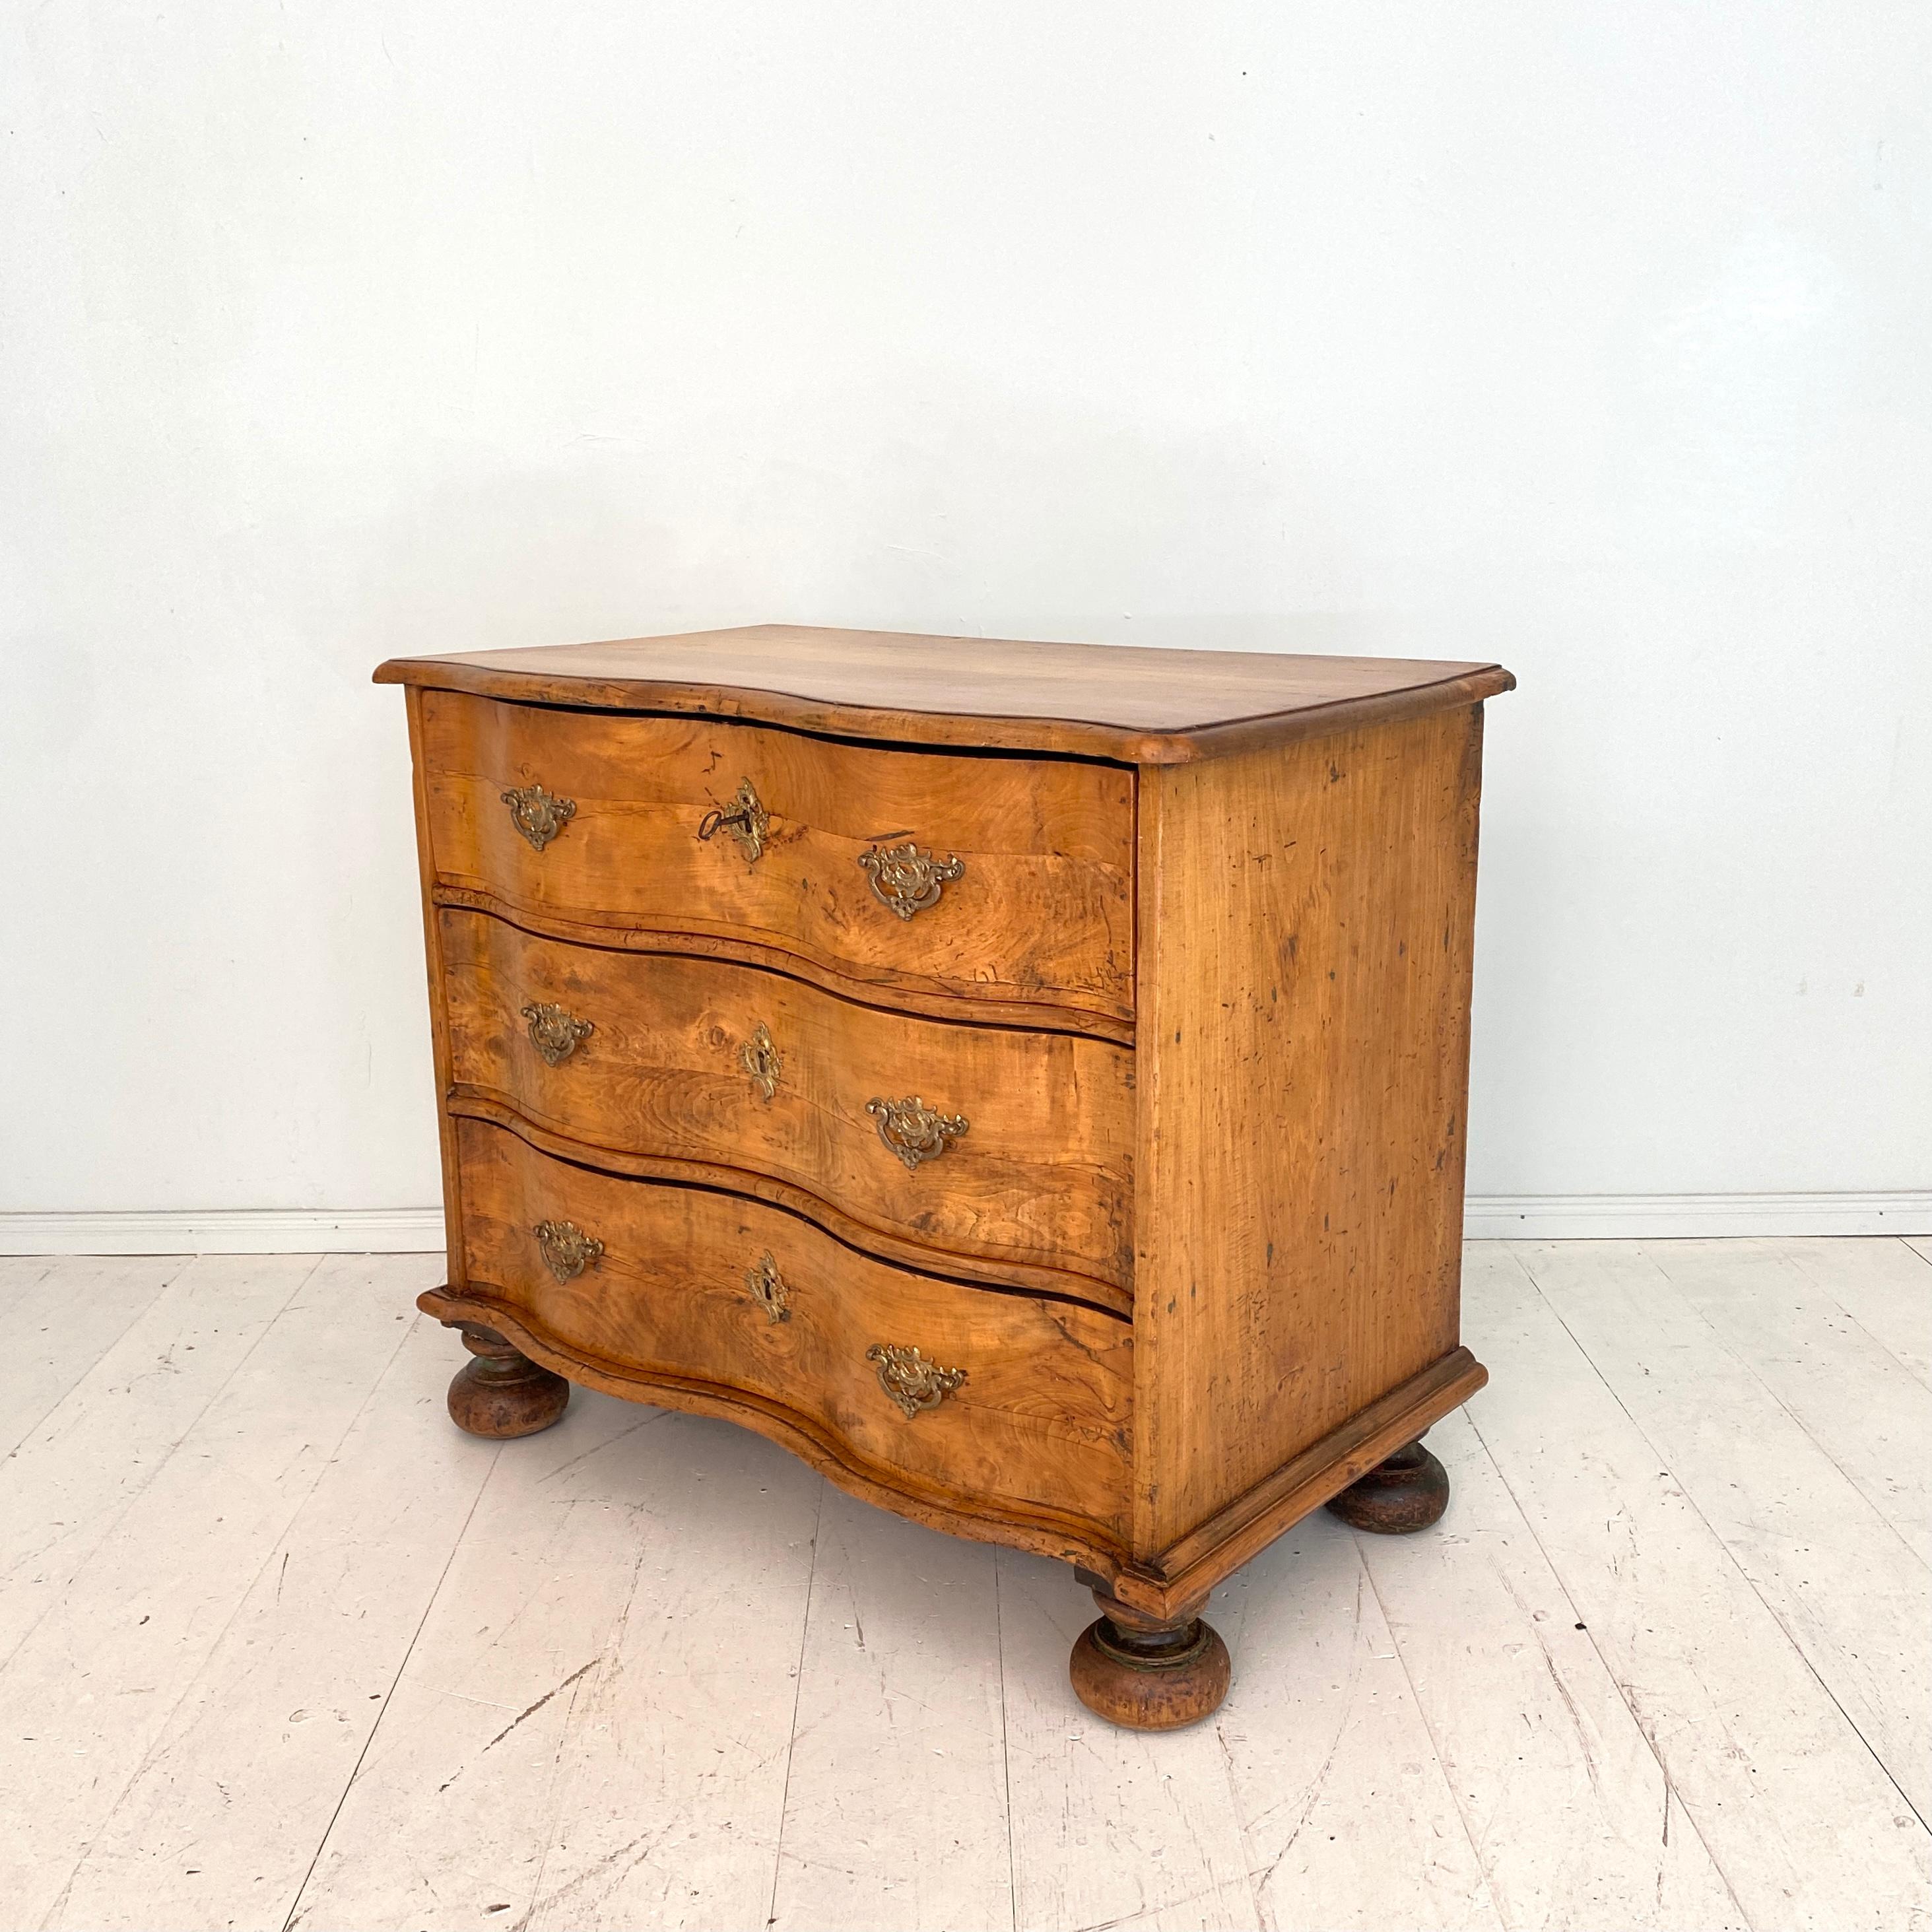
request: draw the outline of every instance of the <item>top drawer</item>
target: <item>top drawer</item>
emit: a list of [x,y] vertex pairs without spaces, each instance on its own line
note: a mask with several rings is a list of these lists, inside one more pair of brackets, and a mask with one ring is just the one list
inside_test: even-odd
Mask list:
[[1074,1009],[1126,1022],[1132,1018],[1132,774],[1108,764],[895,751],[716,719],[589,712],[522,706],[432,689],[422,693],[420,757],[436,883],[542,920],[642,939],[671,934],[778,950],[836,978],[981,1000]]

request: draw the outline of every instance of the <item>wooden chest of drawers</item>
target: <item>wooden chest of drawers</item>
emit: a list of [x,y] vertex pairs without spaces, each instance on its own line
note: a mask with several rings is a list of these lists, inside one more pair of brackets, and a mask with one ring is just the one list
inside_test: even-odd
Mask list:
[[452,1414],[478,1433],[522,1435],[558,1418],[572,1379],[634,1399],[729,1416],[781,1442],[852,1492],[938,1526],[1067,1559],[1103,1612],[1074,1652],[1074,1688],[1103,1715],[1154,1728],[1204,1715],[1226,1694],[1228,1653],[1198,1612],[1216,1582],[1323,1502],[1366,1528],[1421,1528],[1442,1514],[1447,1480],[1417,1438],[1484,1380],[1457,1336],[1463,1118],[1483,700],[1512,682],[1496,666],[1007,644],[768,627],[691,636],[390,662],[376,678],[408,686],[449,1238],[449,1282],[422,1305],[462,1331],[475,1358],[452,1385]]

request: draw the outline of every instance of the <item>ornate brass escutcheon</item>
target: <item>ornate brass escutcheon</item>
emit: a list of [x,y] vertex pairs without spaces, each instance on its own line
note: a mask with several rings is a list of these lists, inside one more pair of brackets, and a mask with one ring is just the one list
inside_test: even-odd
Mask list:
[[580,1043],[590,1037],[595,1030],[593,1023],[574,1017],[560,1005],[553,1003],[531,1003],[521,1008],[521,1016],[527,1021],[529,1037],[545,1062],[554,1068],[568,1059]]
[[739,1060],[767,1103],[775,1097],[783,1066],[782,1058],[765,1023],[760,1022],[740,1051]]
[[875,1364],[880,1387],[909,1418],[938,1406],[944,1397],[960,1388],[967,1379],[965,1370],[941,1367],[924,1358],[918,1348],[876,1343],[867,1349],[866,1360]]
[[941,1114],[927,1106],[921,1097],[914,1096],[896,1102],[877,1096],[867,1102],[866,1112],[875,1118],[881,1142],[911,1172],[922,1162],[944,1153],[951,1141],[969,1132],[970,1123],[964,1117]]
[[532,1228],[547,1267],[559,1282],[568,1282],[580,1274],[586,1267],[594,1264],[605,1251],[602,1240],[586,1234],[572,1222],[544,1220]]
[[778,1268],[773,1255],[767,1250],[757,1264],[746,1271],[746,1285],[753,1299],[766,1310],[770,1324],[790,1321],[789,1290]]
[[965,869],[964,862],[954,856],[940,862],[909,841],[903,845],[872,848],[856,862],[868,874],[874,896],[902,920],[910,920],[916,914],[939,902],[944,884],[961,878]]
[[574,800],[550,795],[541,784],[503,790],[500,800],[508,806],[517,830],[540,854],[575,814],[578,808]]
[[708,841],[720,830],[728,832],[744,853],[748,863],[755,863],[762,855],[771,816],[762,805],[748,777],[742,779],[729,806],[712,808],[700,820],[697,836],[702,841]]

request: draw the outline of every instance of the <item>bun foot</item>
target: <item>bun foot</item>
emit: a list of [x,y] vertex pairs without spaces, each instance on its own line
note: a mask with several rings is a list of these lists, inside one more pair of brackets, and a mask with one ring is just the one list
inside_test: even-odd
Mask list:
[[458,1324],[464,1343],[476,1358],[460,1370],[450,1383],[446,1400],[452,1419],[466,1432],[488,1438],[515,1438],[536,1433],[554,1424],[563,1415],[569,1396],[570,1384],[563,1378],[529,1359],[494,1330],[466,1322]]
[[1407,1534],[1430,1527],[1442,1518],[1449,1500],[1450,1485],[1444,1466],[1418,1440],[1398,1450],[1328,1502],[1328,1509],[1354,1528],[1381,1534]]
[[1198,1617],[1165,1623],[1156,1622],[1096,1591],[1094,1598],[1104,1614],[1075,1642],[1069,1672],[1075,1693],[1088,1708],[1113,1724],[1139,1730],[1168,1730],[1195,1723],[1216,1711],[1227,1695],[1231,1677],[1230,1655],[1220,1634]]

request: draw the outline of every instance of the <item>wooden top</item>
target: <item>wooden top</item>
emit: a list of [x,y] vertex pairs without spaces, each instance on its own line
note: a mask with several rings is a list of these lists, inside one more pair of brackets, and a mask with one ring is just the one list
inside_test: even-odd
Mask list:
[[924,636],[784,626],[762,626],[656,638],[390,660],[374,679],[530,703],[724,716],[842,736],[1096,756],[1145,764],[1178,764],[1241,748],[1472,703],[1514,687],[1512,675],[1493,664],[1323,656],[1195,651]]

